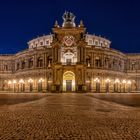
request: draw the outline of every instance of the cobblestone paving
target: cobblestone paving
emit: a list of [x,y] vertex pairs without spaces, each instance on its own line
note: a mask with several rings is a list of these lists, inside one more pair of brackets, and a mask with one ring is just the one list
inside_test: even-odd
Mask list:
[[47,96],[41,99],[34,101],[13,105],[5,105],[0,107],[0,139],[7,140],[67,140],[140,140],[140,109],[136,108],[128,107],[109,102],[103,101],[90,97],[85,94],[62,94],[56,95],[56,94],[51,96]]

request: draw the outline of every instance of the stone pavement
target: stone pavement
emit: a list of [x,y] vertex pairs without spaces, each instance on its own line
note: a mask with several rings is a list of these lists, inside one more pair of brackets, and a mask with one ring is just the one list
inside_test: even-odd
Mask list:
[[140,140],[140,108],[129,107],[120,105],[113,103],[100,100],[96,99],[85,94],[71,94],[56,94],[48,96],[44,96],[43,98],[33,101],[12,105],[6,105],[0,106],[0,139],[5,140]]

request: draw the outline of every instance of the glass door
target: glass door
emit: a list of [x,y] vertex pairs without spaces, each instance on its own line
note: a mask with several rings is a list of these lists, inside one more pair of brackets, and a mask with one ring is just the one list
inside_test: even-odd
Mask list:
[[72,91],[72,80],[66,80],[66,91],[68,92]]

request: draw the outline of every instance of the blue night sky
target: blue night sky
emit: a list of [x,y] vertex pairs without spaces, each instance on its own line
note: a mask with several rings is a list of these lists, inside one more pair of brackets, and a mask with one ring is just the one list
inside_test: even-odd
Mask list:
[[55,20],[58,20],[59,24],[62,25],[62,16],[65,10],[72,12],[76,15],[76,21],[78,25],[81,19],[82,19],[87,29],[87,33],[93,34],[100,35],[107,38],[113,42],[111,47],[119,50],[123,52],[130,52],[128,53],[135,52],[140,53],[140,0],[29,0],[19,0],[1,0],[0,5],[0,54],[15,53],[19,51],[27,48],[27,42],[32,39],[38,36],[42,36],[44,34],[49,34],[54,24]]

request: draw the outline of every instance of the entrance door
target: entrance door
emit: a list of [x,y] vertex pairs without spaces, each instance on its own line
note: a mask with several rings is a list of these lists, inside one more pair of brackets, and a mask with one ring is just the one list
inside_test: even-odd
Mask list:
[[68,92],[72,91],[72,80],[66,80],[66,91]]
[[66,71],[63,75],[63,91],[66,92],[70,92],[75,91],[75,74],[71,71]]
[[33,90],[33,83],[30,83],[29,88],[30,88],[30,92],[34,91]]
[[41,92],[42,92],[42,82],[38,83],[38,91]]
[[97,82],[96,85],[96,92],[99,93],[100,93],[100,83]]

